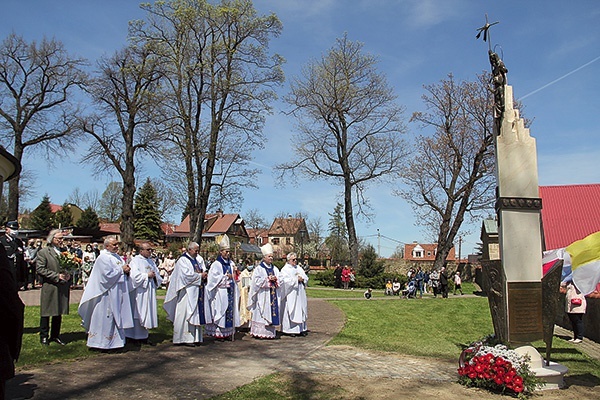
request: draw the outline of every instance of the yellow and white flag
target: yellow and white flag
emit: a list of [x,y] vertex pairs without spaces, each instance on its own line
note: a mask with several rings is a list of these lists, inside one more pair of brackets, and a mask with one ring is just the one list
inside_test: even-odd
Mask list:
[[599,231],[569,245],[565,250],[571,255],[571,261],[573,282],[582,293],[586,295],[594,291],[600,280],[600,231]]

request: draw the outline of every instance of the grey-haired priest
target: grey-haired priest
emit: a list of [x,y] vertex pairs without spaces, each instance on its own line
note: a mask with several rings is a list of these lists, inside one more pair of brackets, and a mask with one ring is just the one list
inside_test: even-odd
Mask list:
[[190,242],[186,250],[177,260],[171,275],[163,307],[167,313],[167,319],[173,322],[173,343],[177,345],[183,345],[191,347],[198,346],[203,340],[202,328],[210,318],[210,311],[205,293],[205,284],[207,277],[207,273],[204,260],[199,254],[199,245],[195,242]]
[[210,267],[208,275],[208,280],[206,288],[212,314],[212,322],[206,325],[206,334],[221,340],[228,338],[234,339],[235,329],[240,326],[239,303],[239,293],[238,286],[236,282],[235,265],[231,260],[230,255],[230,242],[227,235],[224,234],[219,244],[219,255]]
[[309,279],[303,268],[299,267],[296,253],[289,253],[287,256],[287,262],[280,271],[281,319],[281,327],[282,333],[292,336],[306,336],[308,331],[307,326],[307,314],[308,310],[307,303],[306,287]]
[[279,300],[280,273],[277,267],[273,263],[274,252],[271,244],[268,243],[261,247],[261,251],[263,255],[263,260],[254,270],[251,283],[248,308],[252,313],[251,327],[250,332],[254,338],[263,339],[272,339],[276,338],[276,330],[278,325],[280,325]]

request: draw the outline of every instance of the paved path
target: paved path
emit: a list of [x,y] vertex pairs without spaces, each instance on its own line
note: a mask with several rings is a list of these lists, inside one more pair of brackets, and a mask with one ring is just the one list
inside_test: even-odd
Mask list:
[[[311,373],[324,372],[328,374],[364,378],[395,378],[442,383],[456,381],[456,363],[363,350],[348,346],[324,346],[327,342],[341,330],[345,321],[343,313],[336,307],[321,299],[309,299],[309,322],[310,334],[306,337],[293,338],[285,336],[273,341],[264,341],[251,338],[248,334],[238,333],[234,342],[216,342],[209,338],[198,348],[179,347],[166,343],[153,347],[136,348],[120,354],[102,354],[88,359],[19,370],[17,377],[8,382],[7,389],[8,399],[83,399],[87,398],[110,399],[180,399],[205,399],[252,382],[256,378],[278,371],[295,371]],[[600,359],[600,345],[590,341],[584,341],[581,346],[582,351]],[[39,299],[39,291],[20,292],[27,305],[35,304],[36,293]],[[77,302],[83,291],[72,291],[72,301]],[[557,327],[556,335],[570,336],[570,332]]]
[[[72,362],[66,362],[29,369],[22,369],[8,385],[8,398],[63,399],[77,399],[94,397],[104,399],[122,399],[125,393],[129,399],[149,399],[158,398],[197,399],[208,398],[251,382],[258,377],[278,371],[294,371],[338,373],[347,376],[380,376],[419,379],[424,378],[450,382],[455,380],[455,363],[440,364],[434,360],[410,358],[382,353],[378,354],[346,346],[323,346],[344,327],[345,317],[338,308],[320,299],[309,299],[310,331],[309,336],[293,338],[285,336],[273,341],[264,341],[251,338],[248,334],[238,333],[234,342],[216,342],[208,338],[202,347],[195,348],[181,347],[168,344],[134,350],[119,354],[100,354],[96,357]],[[35,304],[34,293],[23,292],[22,297],[27,297],[29,304]],[[79,295],[76,290],[73,297]]]

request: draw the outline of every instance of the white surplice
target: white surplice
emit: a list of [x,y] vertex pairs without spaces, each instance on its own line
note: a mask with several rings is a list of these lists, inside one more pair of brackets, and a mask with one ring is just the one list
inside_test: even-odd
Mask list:
[[[235,333],[235,328],[240,327],[239,302],[239,294],[238,287],[234,279],[229,278],[226,273],[233,275],[234,262],[230,262],[229,268],[225,267],[228,271],[224,271],[224,265],[220,262],[218,257],[216,261],[211,264],[208,274],[208,279],[206,289],[212,315],[212,323],[207,326],[207,334],[220,338],[229,337]],[[230,314],[232,319],[227,321],[227,313],[229,306],[228,289],[233,290],[233,308]]]
[[[308,284],[308,277],[302,268],[287,263],[280,271],[280,292],[281,298],[280,302],[281,306],[280,312],[281,318],[281,328],[283,333],[292,334],[299,334],[307,330],[307,299],[305,286]],[[305,281],[301,284],[298,279],[299,275]]]
[[125,329],[133,327],[132,311],[128,288],[129,284],[129,278],[123,271],[124,262],[120,255],[103,250],[96,260],[83,294],[78,308],[78,312],[82,319],[82,323],[88,334],[87,346],[100,349],[110,349],[124,347],[125,343]]
[[[249,298],[247,308],[252,312],[251,325],[251,335],[264,338],[274,338],[276,335],[276,326],[273,324],[271,298],[271,284],[268,274],[262,263],[253,270],[251,282]],[[280,280],[280,273],[278,268],[273,265],[273,274]],[[277,305],[279,311],[280,296],[279,287],[276,289]]]
[[[133,339],[142,340],[148,338],[148,330],[154,328],[158,327],[156,289],[161,286],[162,280],[157,267],[153,259],[144,257],[141,254],[134,257],[129,264],[131,268],[129,277],[130,287],[129,293],[132,306],[134,327],[126,330],[126,336]],[[149,278],[147,274],[154,271],[155,278]]]
[[[204,261],[200,255],[196,257],[199,267],[199,271],[195,271],[192,262],[184,255],[177,260],[170,278],[165,300],[163,307],[167,313],[167,319],[173,322],[173,344],[192,343],[198,343],[203,341],[199,304],[198,304],[200,289],[202,282],[202,274],[206,269]],[[204,303],[204,311],[207,322],[210,320],[210,310],[206,301]]]

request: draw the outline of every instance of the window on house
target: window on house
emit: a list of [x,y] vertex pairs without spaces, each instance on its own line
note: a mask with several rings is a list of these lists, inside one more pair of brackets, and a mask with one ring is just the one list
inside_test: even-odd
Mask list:
[[279,245],[280,243],[280,239],[278,238],[274,238],[271,240],[273,245]]
[[414,257],[417,258],[423,258],[423,254],[422,251],[414,251],[413,254]]
[[292,238],[288,237],[286,239],[286,245],[291,245],[291,239]]
[[428,257],[431,257],[431,251],[428,251],[427,254]]

